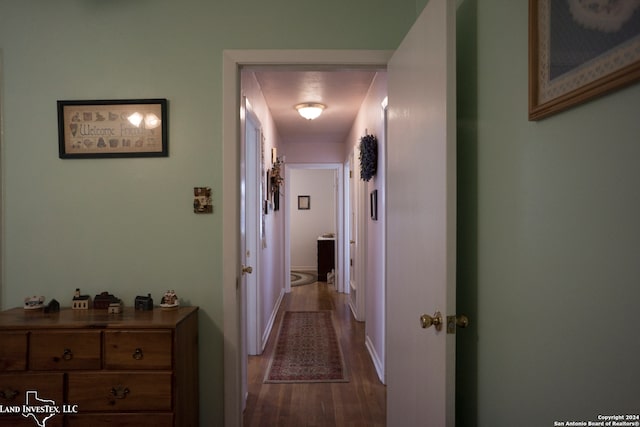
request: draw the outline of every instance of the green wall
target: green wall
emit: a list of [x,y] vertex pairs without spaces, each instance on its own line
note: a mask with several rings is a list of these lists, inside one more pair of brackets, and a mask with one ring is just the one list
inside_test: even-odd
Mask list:
[[[201,426],[221,425],[223,420],[222,253],[221,191],[237,191],[221,188],[222,49],[394,49],[417,15],[415,0],[393,1],[375,0],[277,1],[239,0],[204,1],[200,0],[0,0],[0,50],[2,54],[1,88],[3,117],[2,164],[3,194],[3,259],[1,308],[20,306],[25,295],[44,295],[68,305],[76,286],[93,295],[107,289],[131,305],[135,296],[151,292],[157,301],[166,289],[175,289],[185,304],[200,305]],[[64,160],[58,159],[56,99],[114,99],[118,98],[167,98],[169,102],[169,158],[140,159]],[[213,189],[214,215],[193,215],[192,211],[193,186],[209,186]]]
[[598,414],[638,414],[638,393],[640,337],[636,323],[640,298],[640,119],[640,88],[638,84],[538,122],[527,121],[528,76],[527,47],[528,6],[526,1],[486,0],[466,0],[458,10],[459,148],[459,312],[471,312],[473,327],[459,333],[459,425],[491,427],[511,426],[550,427],[556,421],[596,421]]

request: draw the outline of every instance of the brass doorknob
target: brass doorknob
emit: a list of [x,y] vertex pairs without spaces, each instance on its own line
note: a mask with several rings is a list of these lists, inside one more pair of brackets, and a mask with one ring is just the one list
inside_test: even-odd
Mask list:
[[428,328],[433,325],[438,332],[442,329],[442,316],[440,312],[436,311],[433,316],[428,315],[424,313],[420,318],[422,328]]
[[460,328],[464,328],[468,327],[469,323],[469,320],[467,316],[465,315],[457,315],[456,318],[455,323],[456,321],[456,326]]
[[470,322],[469,318],[465,315],[452,315],[447,317],[447,334],[455,334],[456,328],[466,328],[469,326]]
[[253,270],[251,266],[247,266],[243,265],[241,270],[242,274],[250,274],[254,271]]

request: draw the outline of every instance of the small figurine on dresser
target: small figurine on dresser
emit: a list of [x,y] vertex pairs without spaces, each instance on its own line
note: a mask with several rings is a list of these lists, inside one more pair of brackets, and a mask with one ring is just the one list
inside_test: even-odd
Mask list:
[[76,288],[72,302],[72,306],[71,304],[72,309],[81,310],[89,310],[91,303],[91,299],[89,295],[80,295],[80,289]]
[[153,310],[153,300],[150,293],[148,296],[136,296],[134,303],[134,306],[136,310],[145,311],[149,311]]
[[59,302],[55,299],[52,299],[44,308],[44,312],[47,313],[56,313],[60,311],[60,306]]
[[44,306],[45,297],[43,296],[34,296],[30,297],[26,297],[24,300],[24,309],[27,310],[34,310],[43,308]]
[[108,309],[111,303],[119,303],[120,299],[109,293],[105,291],[100,294],[95,296],[93,306],[94,309]]
[[111,302],[108,307],[108,313],[111,314],[121,314],[123,305],[121,300],[119,298],[118,301]]
[[160,308],[167,310],[171,309],[175,309],[179,307],[179,301],[177,296],[174,290],[168,290],[163,296],[160,303]]

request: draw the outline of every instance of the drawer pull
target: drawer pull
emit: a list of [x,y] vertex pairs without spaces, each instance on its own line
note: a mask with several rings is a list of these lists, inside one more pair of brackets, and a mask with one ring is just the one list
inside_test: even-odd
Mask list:
[[0,390],[0,397],[7,401],[11,401],[15,399],[15,397],[20,393],[16,390],[13,390],[9,388],[8,388],[4,390]]
[[110,392],[111,396],[112,396],[116,399],[125,399],[126,397],[129,393],[130,392],[128,388],[121,385],[112,388]]
[[73,354],[71,350],[67,348],[65,348],[63,352],[62,358],[65,360],[69,361],[70,360],[73,358]]
[[141,348],[136,348],[133,354],[132,355],[133,359],[138,360],[144,359],[143,358],[143,352]]

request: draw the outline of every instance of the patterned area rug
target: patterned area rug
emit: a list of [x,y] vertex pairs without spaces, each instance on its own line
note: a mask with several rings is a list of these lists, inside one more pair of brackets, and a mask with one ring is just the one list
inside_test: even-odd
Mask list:
[[309,271],[291,271],[291,286],[298,286],[311,284],[317,282],[317,274],[314,270],[313,272]]
[[349,382],[342,352],[334,327],[331,311],[285,311],[271,360],[264,379],[264,383],[323,382]]

